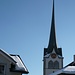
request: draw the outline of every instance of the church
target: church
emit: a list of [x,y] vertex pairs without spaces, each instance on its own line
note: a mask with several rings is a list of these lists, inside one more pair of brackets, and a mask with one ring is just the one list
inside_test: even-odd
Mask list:
[[[64,68],[63,65],[63,59],[64,57],[62,55],[62,48],[59,48],[57,45],[56,35],[55,26],[55,17],[54,12],[55,14],[54,9],[54,0],[53,0],[53,4],[52,15],[51,27],[49,40],[48,47],[46,48],[44,48],[43,61],[43,75],[69,75],[67,74],[72,75],[73,74],[74,75],[75,73],[75,65],[74,61],[66,66]],[[75,57],[74,55],[74,59],[75,61]]]

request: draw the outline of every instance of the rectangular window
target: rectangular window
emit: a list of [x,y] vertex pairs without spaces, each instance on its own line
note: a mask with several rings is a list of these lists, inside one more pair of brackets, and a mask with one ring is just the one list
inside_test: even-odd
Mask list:
[[0,64],[0,75],[3,74],[4,74],[4,65],[2,64]]

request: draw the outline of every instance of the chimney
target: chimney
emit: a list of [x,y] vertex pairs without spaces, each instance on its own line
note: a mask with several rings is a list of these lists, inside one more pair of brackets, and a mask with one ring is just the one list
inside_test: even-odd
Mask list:
[[75,54],[74,56],[74,63],[75,61]]

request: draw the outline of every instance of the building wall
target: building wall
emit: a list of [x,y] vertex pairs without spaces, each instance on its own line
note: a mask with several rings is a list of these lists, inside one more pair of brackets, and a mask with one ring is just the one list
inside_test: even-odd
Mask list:
[[[44,75],[49,75],[49,74],[62,68],[63,68],[63,58],[62,58],[57,55],[57,57],[53,59],[51,56],[51,54],[49,57],[45,57],[44,60]],[[59,62],[59,68],[57,69],[53,69],[55,68],[49,69],[48,67],[48,63],[50,60],[54,62],[57,61]]]
[[[3,56],[1,54],[0,56],[0,64],[4,65],[4,75],[21,75],[21,73],[11,72],[10,71],[11,66],[11,62]],[[2,73],[1,75],[3,75]]]
[[59,68],[62,68],[63,67],[62,63],[62,59],[57,56],[55,59],[51,58],[51,55],[49,58],[45,58],[46,65],[45,68],[48,68],[48,63],[51,59],[53,62],[58,61],[59,63]]

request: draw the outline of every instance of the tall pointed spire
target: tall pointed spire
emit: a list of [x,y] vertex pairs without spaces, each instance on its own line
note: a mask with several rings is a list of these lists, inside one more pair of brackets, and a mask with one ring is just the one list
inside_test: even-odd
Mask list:
[[55,22],[54,9],[54,0],[53,1],[53,6],[52,13],[52,17],[51,28],[50,37],[48,47],[48,49],[51,51],[54,49],[52,48],[57,49],[56,39],[55,28]]
[[61,57],[62,55],[62,48],[58,48],[57,46],[56,39],[55,26],[55,22],[54,9],[54,0],[53,0],[53,4],[52,15],[51,28],[49,41],[48,48],[44,48],[44,55],[49,54],[47,53],[52,53],[53,50],[55,50],[56,54],[60,55]]

